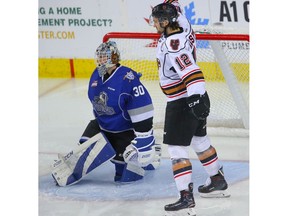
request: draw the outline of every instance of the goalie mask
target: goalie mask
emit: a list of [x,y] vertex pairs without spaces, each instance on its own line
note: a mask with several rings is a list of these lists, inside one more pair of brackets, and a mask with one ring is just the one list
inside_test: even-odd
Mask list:
[[120,53],[117,47],[116,42],[112,41],[108,41],[108,42],[103,43],[96,49],[95,56],[95,61],[97,66],[98,72],[101,77],[105,75],[108,71],[108,69],[114,66],[119,63],[120,59]]
[[161,23],[165,21],[166,19],[169,23],[169,25],[176,22],[177,21],[178,13],[178,12],[175,6],[171,4],[167,3],[163,3],[156,6],[152,9],[152,13],[149,20],[149,24],[153,26],[154,25],[153,18],[153,17],[158,19],[159,23]]

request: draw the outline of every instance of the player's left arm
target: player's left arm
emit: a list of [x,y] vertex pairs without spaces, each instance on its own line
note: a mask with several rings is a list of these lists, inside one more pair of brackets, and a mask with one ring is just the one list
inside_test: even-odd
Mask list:
[[[191,48],[184,47],[181,51],[170,52],[169,55],[170,60],[174,68],[178,74],[184,84],[185,84],[188,96],[186,100],[187,100],[187,104],[191,112],[196,118],[200,120],[205,119],[209,115],[210,111],[210,100],[205,88],[205,81],[203,73],[197,64],[191,51]],[[175,42],[175,44],[182,44],[180,43]]]

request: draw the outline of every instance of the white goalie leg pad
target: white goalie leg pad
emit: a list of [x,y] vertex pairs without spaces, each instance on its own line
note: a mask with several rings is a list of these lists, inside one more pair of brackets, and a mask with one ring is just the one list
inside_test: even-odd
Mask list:
[[119,182],[131,182],[139,180],[143,178],[145,174],[145,170],[143,168],[136,165],[132,163],[127,163],[129,164],[126,164],[121,177],[119,181],[118,179]]
[[196,153],[201,152],[203,152],[207,150],[211,145],[210,138],[209,140],[208,136],[198,137],[200,136],[193,136],[191,143],[191,145],[193,149]]
[[117,182],[131,182],[139,180],[143,178],[145,174],[145,170],[141,167],[132,163],[127,164],[127,163],[122,161],[118,161],[114,159],[112,159],[111,161],[114,165],[115,163],[116,176],[115,174],[114,181]]
[[162,151],[161,144],[155,144],[153,147],[153,148],[155,152],[153,161],[145,167],[142,167],[146,170],[154,170],[156,169],[160,166],[161,162],[161,157]]
[[109,160],[115,156],[115,152],[112,146],[106,138],[102,133],[98,133],[98,134],[91,138],[85,142],[78,146],[67,154],[63,156],[60,155],[60,159],[56,161],[52,166],[52,175],[55,180],[59,186],[65,186],[69,185],[74,184],[80,180],[86,175],[100,165],[106,161]]
[[138,164],[142,167],[144,167],[150,164],[150,163],[154,161],[155,155],[155,150],[154,145],[150,150],[143,152],[138,152],[138,161],[137,159]]

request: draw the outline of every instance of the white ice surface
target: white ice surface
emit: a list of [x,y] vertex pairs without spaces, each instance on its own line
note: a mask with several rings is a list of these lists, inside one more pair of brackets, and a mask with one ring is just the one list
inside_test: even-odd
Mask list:
[[[58,153],[66,153],[70,150],[72,145],[75,145],[90,119],[93,118],[91,106],[87,97],[87,79],[39,79],[39,179],[49,175],[50,171],[50,165]],[[160,216],[164,215],[163,210],[163,205],[176,201],[177,196],[173,197],[137,200],[137,201],[126,200],[108,201],[82,200],[77,198],[73,199],[68,196],[50,196],[44,193],[39,190],[39,216],[74,216],[79,215],[92,216],[137,216]],[[231,197],[227,199],[208,199],[200,198],[197,193],[195,194],[196,208],[197,216],[249,216],[249,178],[233,183],[230,187]],[[219,158],[225,162],[249,162],[249,137],[244,136],[238,137],[217,136],[213,131],[213,136],[210,136],[212,143],[217,150]],[[162,137],[160,128],[155,131],[157,141],[161,143]],[[164,144],[162,158],[169,158]],[[190,152],[191,159],[196,159],[195,152]],[[139,197],[141,197],[141,187],[139,187]],[[160,176],[159,182],[163,181]],[[167,170],[168,174],[172,170]],[[154,90],[159,92],[159,89]],[[157,186],[154,190],[157,191]]]

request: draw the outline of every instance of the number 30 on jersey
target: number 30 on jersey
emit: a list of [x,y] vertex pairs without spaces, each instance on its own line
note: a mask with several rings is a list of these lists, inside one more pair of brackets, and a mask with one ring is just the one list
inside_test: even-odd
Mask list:
[[145,91],[142,85],[138,85],[140,86],[135,87],[137,86],[133,87],[134,96],[137,97],[145,94]]

